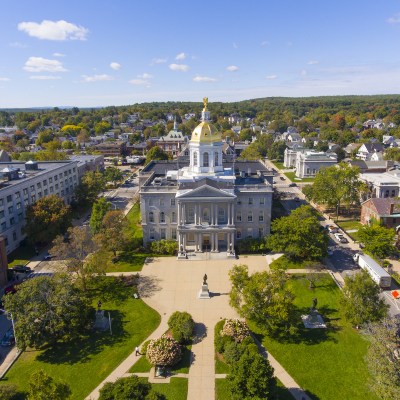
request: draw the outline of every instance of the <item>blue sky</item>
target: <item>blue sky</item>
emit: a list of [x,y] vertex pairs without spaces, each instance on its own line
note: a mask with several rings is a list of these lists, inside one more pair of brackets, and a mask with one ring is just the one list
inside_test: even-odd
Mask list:
[[19,0],[2,2],[0,16],[0,107],[78,106],[83,107],[132,104],[138,102],[175,100],[180,101],[200,101],[205,95],[212,101],[234,101],[252,98],[274,96],[314,96],[323,95],[400,93],[400,1],[353,0],[328,2],[310,0],[182,1],[84,0],[53,1]]

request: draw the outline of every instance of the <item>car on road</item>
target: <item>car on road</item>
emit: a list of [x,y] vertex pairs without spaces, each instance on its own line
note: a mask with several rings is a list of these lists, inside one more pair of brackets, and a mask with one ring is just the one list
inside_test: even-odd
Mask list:
[[297,202],[300,202],[300,198],[296,196],[295,198],[294,196],[294,200]]
[[280,176],[280,180],[283,180],[284,182],[285,178],[281,176]]
[[328,256],[332,256],[334,252],[334,248],[330,247],[329,247],[327,251]]
[[14,265],[14,267],[12,267],[12,269],[14,272],[23,273],[31,273],[32,271],[32,269],[30,267],[22,265]]
[[9,346],[13,346],[15,343],[15,338],[13,328],[11,327],[4,335],[0,343],[3,347]]
[[348,242],[346,238],[342,235],[344,234],[339,233],[335,233],[334,235],[337,240],[341,243],[346,243]]
[[50,261],[54,256],[47,253],[44,257],[43,260],[46,261]]
[[339,232],[339,228],[333,225],[328,225],[327,228],[329,233],[333,233],[334,234]]
[[296,187],[297,185],[297,184],[292,182],[292,183],[289,184],[289,187]]

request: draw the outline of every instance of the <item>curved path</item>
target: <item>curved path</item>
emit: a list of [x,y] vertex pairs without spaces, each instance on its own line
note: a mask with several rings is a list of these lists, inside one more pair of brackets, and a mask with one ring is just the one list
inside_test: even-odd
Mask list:
[[[143,300],[161,314],[162,319],[159,327],[148,338],[159,338],[167,329],[167,320],[174,311],[187,311],[192,315],[196,323],[196,340],[192,347],[192,361],[189,371],[188,400],[209,400],[215,398],[215,379],[214,346],[213,342],[215,325],[220,319],[237,317],[236,313],[229,305],[229,297],[230,285],[228,272],[234,264],[244,264],[248,265],[250,273],[267,269],[267,261],[265,257],[259,256],[250,256],[236,260],[178,261],[173,258],[158,258],[145,265],[141,273],[141,277],[144,283],[141,292]],[[275,370],[276,375],[298,400],[308,400],[308,397],[275,359],[269,355],[268,357]],[[105,382],[113,381],[125,375],[129,369],[138,359],[133,353],[117,367],[104,382],[89,395],[86,400],[94,400],[98,399],[100,389]],[[209,288],[211,295],[211,299],[198,299],[197,295],[201,287],[203,275],[207,273]]]

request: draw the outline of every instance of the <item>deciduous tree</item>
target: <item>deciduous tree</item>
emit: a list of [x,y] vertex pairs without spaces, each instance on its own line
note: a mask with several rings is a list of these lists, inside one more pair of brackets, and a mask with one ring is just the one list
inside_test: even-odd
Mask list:
[[109,167],[105,169],[104,173],[104,177],[106,181],[111,182],[115,185],[120,181],[123,179],[123,175],[121,170],[120,170],[116,167]]
[[51,377],[42,369],[34,372],[31,376],[29,382],[28,400],[65,400],[69,398],[71,394],[70,388],[64,383],[56,381]]
[[309,206],[304,205],[293,211],[289,216],[280,218],[272,222],[272,235],[267,238],[267,244],[273,251],[280,252],[284,252],[290,259],[320,259],[327,254],[327,250],[329,239],[319,223],[317,216],[314,210]]
[[366,360],[371,374],[371,387],[382,400],[391,400],[397,398],[400,391],[400,356],[399,352],[400,346],[400,320],[397,318],[385,318],[382,322],[370,324],[367,328],[367,332],[370,338],[370,345],[368,349]]
[[146,157],[145,164],[147,164],[151,161],[156,160],[168,160],[168,154],[162,150],[162,149],[157,146],[154,146],[147,152]]
[[76,201],[80,204],[91,204],[97,199],[99,194],[105,189],[105,181],[104,176],[101,172],[95,171],[87,171],[83,176],[80,183],[77,187],[75,191],[75,195]]
[[369,226],[365,226],[361,227],[358,231],[359,240],[363,243],[365,247],[365,251],[378,258],[383,259],[396,252],[396,248],[394,244],[395,238],[395,233],[393,229],[387,228],[382,226],[377,223],[373,223],[373,224]]
[[352,277],[345,277],[345,285],[341,294],[340,303],[344,317],[355,326],[359,326],[365,323],[379,321],[385,317],[387,313],[388,307],[385,302],[380,296],[380,288],[370,277],[366,271],[362,271]]
[[90,221],[90,226],[93,234],[95,234],[99,232],[100,231],[104,216],[105,216],[108,211],[110,211],[111,207],[111,203],[107,201],[104,197],[102,197],[93,203],[92,211]]
[[5,296],[5,309],[12,314],[14,320],[16,340],[19,348],[24,349],[28,347],[37,348],[62,340],[71,340],[78,337],[86,331],[89,321],[93,316],[91,304],[72,281],[71,277],[65,274],[56,274],[52,277],[43,276],[28,280],[19,285],[18,291],[12,295]]
[[64,204],[63,200],[56,195],[50,195],[38,200],[37,202],[27,207],[26,216],[26,224],[24,230],[28,237],[33,243],[40,242],[46,243],[50,241],[60,234],[63,234],[71,223],[72,216],[70,207]]

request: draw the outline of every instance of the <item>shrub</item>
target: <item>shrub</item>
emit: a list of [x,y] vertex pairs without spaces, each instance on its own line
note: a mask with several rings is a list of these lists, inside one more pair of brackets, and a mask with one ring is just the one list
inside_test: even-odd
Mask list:
[[238,241],[237,240],[237,245],[236,245],[238,253],[242,254],[245,253],[260,253],[258,252],[268,251],[265,240],[263,239],[250,238],[246,238]]
[[2,384],[4,385],[0,385],[0,399],[5,400],[13,400],[16,398],[17,392],[16,386],[11,384]]
[[177,253],[178,247],[178,243],[173,240],[169,240],[164,239],[157,241],[153,241],[150,246],[150,248],[151,252],[155,254],[166,255],[174,255]]
[[215,337],[215,348],[218,353],[223,354],[227,345],[232,342],[234,342],[234,340],[232,337],[228,336],[221,336],[220,331]]
[[174,339],[181,343],[188,342],[192,341],[194,326],[194,322],[192,317],[189,313],[176,311],[170,317],[168,321],[168,326],[172,331],[172,335]]
[[147,354],[147,349],[148,345],[150,342],[150,340],[149,340],[145,342],[144,342],[141,347],[140,352],[142,354]]
[[242,342],[245,338],[250,336],[250,331],[248,327],[246,322],[238,319],[227,319],[221,332],[221,336],[229,336],[233,338],[236,342]]
[[181,360],[182,356],[182,350],[180,345],[177,341],[172,338],[166,336],[162,336],[161,338],[155,340],[151,340],[147,347],[146,356],[150,363],[154,365],[167,366],[172,366],[176,364]]
[[241,345],[234,341],[230,341],[232,342],[227,343],[225,347],[223,355],[224,359],[227,364],[232,365],[239,361],[240,358],[244,351],[245,347],[241,346]]

